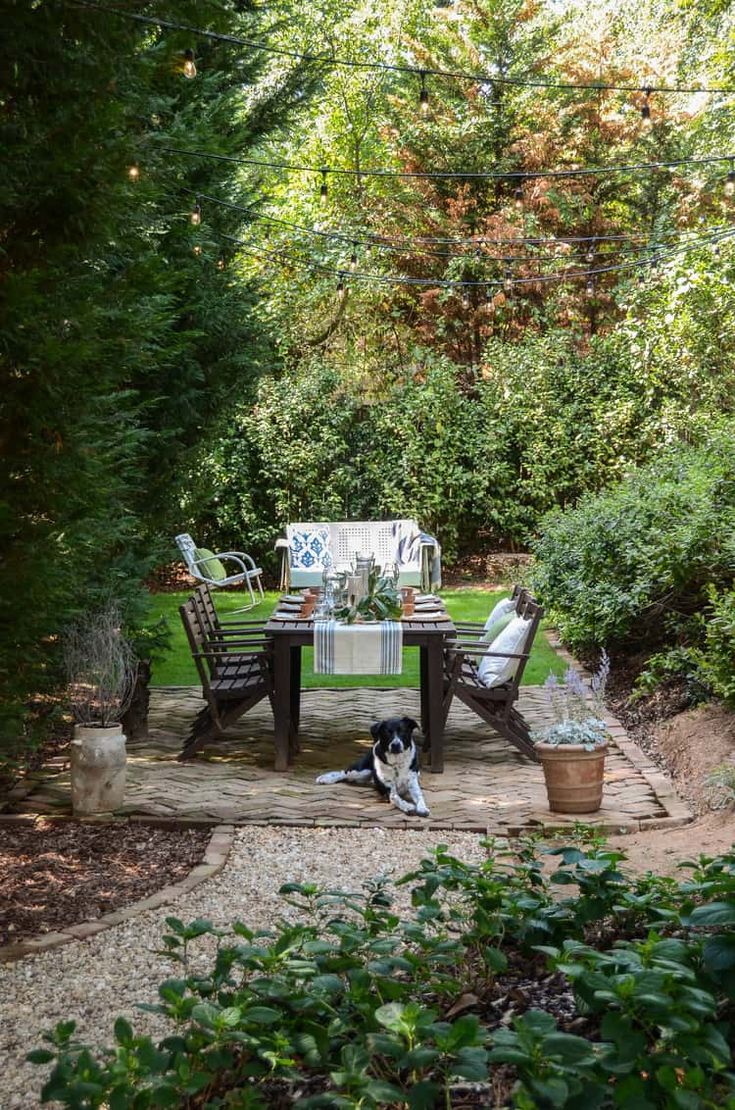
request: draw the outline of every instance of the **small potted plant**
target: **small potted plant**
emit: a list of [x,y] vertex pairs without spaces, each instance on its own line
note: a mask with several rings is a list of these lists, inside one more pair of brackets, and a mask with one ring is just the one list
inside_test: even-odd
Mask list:
[[126,770],[125,737],[121,723],[135,686],[137,665],[134,653],[122,631],[120,613],[116,605],[111,603],[99,611],[90,613],[72,624],[67,630],[64,639],[64,660],[68,683],[68,695],[75,726],[71,749],[71,788],[73,813],[80,816],[117,810],[124,802]]
[[543,767],[550,810],[563,813],[590,813],[599,809],[602,801],[605,756],[607,751],[609,736],[604,718],[604,694],[610,668],[609,657],[603,649],[598,670],[592,677],[588,690],[577,669],[569,667],[561,684],[554,674],[549,675],[543,686],[553,713],[554,723],[533,733],[533,739]]

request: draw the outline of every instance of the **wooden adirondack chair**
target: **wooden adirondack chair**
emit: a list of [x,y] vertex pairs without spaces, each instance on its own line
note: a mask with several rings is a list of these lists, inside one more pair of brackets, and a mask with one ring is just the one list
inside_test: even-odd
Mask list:
[[273,696],[271,639],[261,635],[222,636],[208,628],[194,598],[190,598],[179,610],[202,686],[202,692],[207,704],[198,715],[193,724],[189,735],[178,758],[182,761],[190,758],[208,742],[266,697],[273,703]]
[[[445,649],[445,674],[443,704],[445,722],[454,696],[458,698],[526,756],[538,762],[538,757],[531,739],[529,726],[515,705],[518,699],[521,679],[544,611],[525,589],[515,588],[516,614],[528,621],[528,630],[518,652],[492,652],[490,644],[477,638],[469,639],[462,636],[462,631],[479,636],[483,625],[464,625],[459,628],[460,636]],[[487,686],[480,678],[479,665],[483,657],[515,659],[517,664],[511,677],[501,685]]]

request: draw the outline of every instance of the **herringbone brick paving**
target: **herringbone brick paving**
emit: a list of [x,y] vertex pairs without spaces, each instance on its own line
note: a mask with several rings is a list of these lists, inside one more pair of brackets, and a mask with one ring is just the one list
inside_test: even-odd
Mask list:
[[[548,811],[541,767],[528,760],[456,700],[446,727],[446,772],[435,776],[425,769],[422,779],[431,818],[407,817],[378,798],[371,788],[342,784],[318,787],[313,780],[321,771],[346,767],[370,744],[369,725],[376,719],[396,715],[420,716],[417,689],[311,689],[302,694],[301,753],[288,773],[273,772],[273,723],[268,701],[261,703],[229,731],[226,739],[210,745],[195,761],[182,764],[175,761],[185,733],[202,704],[197,688],[158,688],[152,694],[149,740],[129,747],[125,814],[257,824],[415,827],[417,822],[435,827],[511,833],[543,825],[571,824],[574,820]],[[683,816],[664,777],[631,741],[617,721],[608,720],[614,741],[606,762],[606,783],[602,810],[583,819],[588,823],[614,828],[639,828],[639,822]],[[69,777],[66,769],[54,777],[43,777],[22,805],[25,811],[51,814],[70,811]],[[533,728],[546,723],[547,707],[541,687],[523,687],[519,707]]]

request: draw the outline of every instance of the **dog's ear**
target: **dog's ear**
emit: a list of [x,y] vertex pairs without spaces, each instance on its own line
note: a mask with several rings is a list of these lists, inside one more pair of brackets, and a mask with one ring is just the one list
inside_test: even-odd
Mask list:
[[375,722],[370,729],[371,734],[373,738],[376,742],[379,741],[382,727],[382,722]]
[[402,722],[403,727],[409,732],[409,735],[414,731],[419,729],[419,726],[417,722],[411,718],[403,717]]

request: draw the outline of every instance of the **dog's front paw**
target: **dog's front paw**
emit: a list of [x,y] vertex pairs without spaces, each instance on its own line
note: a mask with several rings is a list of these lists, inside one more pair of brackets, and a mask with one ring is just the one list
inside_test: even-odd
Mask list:
[[426,817],[430,816],[430,810],[424,805],[419,805],[415,807],[415,813],[417,816]]
[[343,772],[339,771],[334,771],[321,774],[315,780],[316,784],[325,785],[330,785],[342,781],[343,777]]

